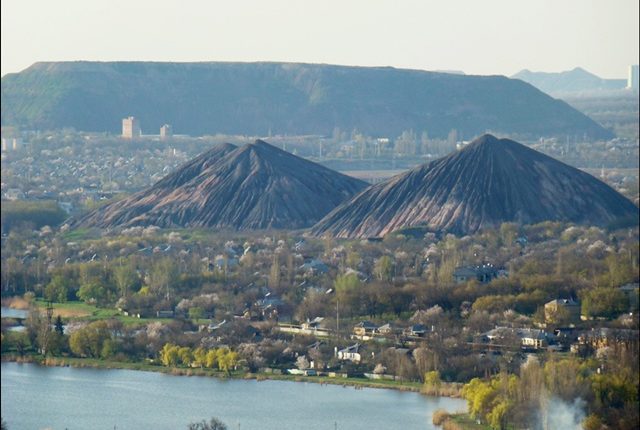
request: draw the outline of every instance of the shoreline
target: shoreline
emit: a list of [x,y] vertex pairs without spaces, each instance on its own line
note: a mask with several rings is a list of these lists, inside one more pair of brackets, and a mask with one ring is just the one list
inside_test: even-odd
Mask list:
[[0,357],[2,362],[12,362],[24,364],[34,364],[47,367],[65,367],[88,368],[111,370],[126,370],[154,372],[177,376],[201,376],[222,379],[234,379],[255,380],[259,382],[265,380],[274,380],[294,382],[305,382],[321,384],[341,385],[345,387],[352,387],[356,389],[368,388],[385,389],[408,392],[415,392],[427,396],[432,396],[456,398],[460,398],[458,386],[453,383],[442,383],[444,389],[437,393],[424,393],[422,389],[422,383],[416,382],[399,382],[395,381],[383,382],[358,378],[340,378],[324,376],[281,375],[268,373],[254,373],[239,371],[227,373],[209,369],[168,367],[138,362],[127,362],[71,357],[50,357],[46,359],[40,356],[26,355],[22,357],[12,354],[2,354]]

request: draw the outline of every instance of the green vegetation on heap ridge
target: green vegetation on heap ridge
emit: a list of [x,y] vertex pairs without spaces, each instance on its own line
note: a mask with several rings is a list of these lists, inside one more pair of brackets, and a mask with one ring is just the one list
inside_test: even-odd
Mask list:
[[261,135],[266,133],[331,135],[335,127],[347,130],[357,129],[377,136],[396,136],[405,130],[427,130],[430,136],[445,137],[454,128],[464,136],[477,135],[489,130],[525,136],[586,135],[592,138],[611,138],[612,134],[578,111],[521,81],[500,76],[470,76],[380,67],[353,67],[326,65],[279,63],[165,63],[143,62],[61,62],[57,63],[37,63],[25,70],[2,78],[2,126],[18,126],[28,129],[56,129],[72,127],[78,130],[120,133],[120,119],[131,114],[139,118],[144,132],[156,131],[165,123],[170,123],[178,133],[201,135],[220,133]]

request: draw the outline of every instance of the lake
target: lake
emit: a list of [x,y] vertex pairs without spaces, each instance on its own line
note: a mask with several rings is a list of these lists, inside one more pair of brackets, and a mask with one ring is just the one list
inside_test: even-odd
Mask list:
[[26,319],[28,315],[28,311],[24,310],[8,308],[9,307],[1,307],[0,312],[1,318],[5,318]]
[[428,397],[416,393],[372,388],[357,389],[335,385],[284,381],[227,380],[205,377],[172,376],[160,373],[124,370],[106,370],[65,367],[43,367],[33,364],[1,363],[1,413],[10,430],[59,429],[186,429],[189,423],[216,416],[227,424],[230,430],[277,429],[333,430],[338,429],[432,429],[431,416],[434,410],[441,408],[451,411],[466,409],[466,403],[459,399]]

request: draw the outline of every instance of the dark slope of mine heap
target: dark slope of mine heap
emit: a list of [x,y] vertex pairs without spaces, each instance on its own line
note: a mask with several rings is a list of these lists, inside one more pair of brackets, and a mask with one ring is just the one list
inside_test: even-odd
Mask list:
[[617,219],[638,217],[638,208],[622,195],[592,176],[511,140],[484,135],[461,150],[371,187],[338,207],[312,228],[311,233],[318,236],[353,237],[376,237],[407,227],[421,226],[428,230],[451,232],[457,234],[471,234],[485,227],[499,226],[503,221],[527,224],[551,220],[603,226]]
[[77,222],[77,226],[108,228],[138,226],[181,227],[212,227],[245,230],[253,229],[288,228],[294,229],[309,227],[338,205],[366,187],[366,183],[339,173],[281,150],[265,142],[259,140],[254,143],[237,148],[232,145],[219,146],[200,156],[149,188],[125,199],[95,210]]

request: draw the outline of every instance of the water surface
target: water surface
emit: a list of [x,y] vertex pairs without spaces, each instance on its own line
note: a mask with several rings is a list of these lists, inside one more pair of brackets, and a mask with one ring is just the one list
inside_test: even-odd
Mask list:
[[0,310],[0,314],[2,318],[26,319],[28,315],[28,311],[24,310],[16,309],[5,307],[1,307]]
[[465,409],[465,402],[458,399],[427,397],[415,393],[381,389],[359,389],[326,384],[280,381],[222,380],[206,377],[173,376],[159,373],[124,370],[106,370],[63,367],[46,368],[31,364],[1,363],[1,412],[10,430],[59,429],[186,429],[188,423],[216,416],[225,422],[230,430],[241,429],[303,429],[307,430],[364,429],[432,429],[431,416],[435,409],[442,408],[452,411]]

